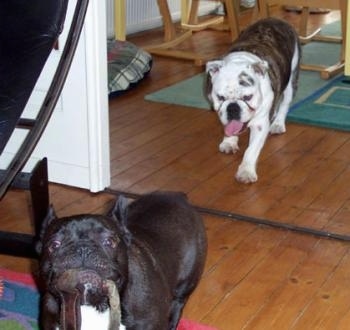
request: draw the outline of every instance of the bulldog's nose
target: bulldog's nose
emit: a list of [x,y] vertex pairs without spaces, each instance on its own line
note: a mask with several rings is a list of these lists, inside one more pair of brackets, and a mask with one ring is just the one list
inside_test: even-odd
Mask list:
[[236,103],[232,103],[228,104],[228,105],[226,109],[227,116],[227,120],[229,121],[234,120],[239,120],[241,115],[241,110],[238,104]]

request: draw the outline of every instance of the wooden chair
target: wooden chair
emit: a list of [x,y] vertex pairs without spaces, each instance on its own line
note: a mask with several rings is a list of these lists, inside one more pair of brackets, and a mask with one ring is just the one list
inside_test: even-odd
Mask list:
[[221,0],[225,7],[226,15],[224,16],[213,17],[203,21],[199,22],[198,19],[198,11],[200,0],[193,0],[189,2],[188,0],[182,0],[182,8],[181,26],[186,29],[193,31],[198,31],[209,28],[220,30],[226,30],[230,32],[231,40],[234,41],[237,37],[239,33],[238,15],[237,14],[239,10],[238,5],[238,1],[234,0]]
[[[40,161],[31,173],[21,172],[40,138],[50,118],[62,89],[76,49],[83,24],[89,0],[77,0],[73,18],[60,60],[43,103],[34,119],[24,118],[22,115],[28,100],[51,52],[57,44],[58,37],[62,31],[65,19],[68,0],[33,0],[29,1],[15,0],[1,0],[0,5],[0,147],[0,155],[2,154],[15,129],[20,128],[28,132],[22,143],[6,168],[0,171],[0,200],[4,197],[10,187],[30,190],[34,224],[37,233],[48,210],[49,204],[47,162],[45,158]],[[0,231],[0,253],[24,257],[36,257],[34,246],[34,235],[12,232]]]
[[203,22],[198,23],[198,9],[200,0],[181,0],[181,27],[185,30],[178,34],[177,34],[174,23],[172,21],[167,0],[157,0],[158,6],[163,19],[164,31],[164,42],[154,46],[144,47],[149,53],[164,56],[189,60],[193,60],[196,65],[203,65],[209,58],[194,52],[176,50],[176,46],[177,46],[187,39],[191,37],[193,32],[209,28],[214,28],[222,30],[230,30],[231,38],[233,40],[238,36],[239,30],[236,10],[233,4],[235,0],[220,0],[225,4],[227,19],[227,23],[224,22],[224,16],[214,17]]
[[[302,64],[301,69],[313,71],[318,71],[323,79],[328,79],[344,70],[345,56],[346,25],[347,17],[347,0],[257,0],[258,5],[254,14],[253,17],[258,18],[267,17],[270,15],[269,11],[269,7],[275,5],[302,6],[302,11],[300,17],[299,34],[301,42],[305,44],[306,43],[314,41],[331,42],[340,43],[342,44],[340,57],[338,62],[333,65],[327,67],[325,66],[309,64]],[[310,8],[327,8],[341,11],[341,17],[342,37],[327,36],[321,35],[319,33],[322,29],[318,29],[308,34],[307,29],[309,13]]]

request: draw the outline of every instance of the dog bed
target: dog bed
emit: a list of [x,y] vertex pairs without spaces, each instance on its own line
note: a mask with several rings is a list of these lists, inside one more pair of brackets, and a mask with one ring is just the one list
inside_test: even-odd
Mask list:
[[135,45],[127,41],[109,40],[107,43],[108,67],[108,90],[110,97],[133,87],[138,83],[150,72],[152,65],[152,56],[148,53]]

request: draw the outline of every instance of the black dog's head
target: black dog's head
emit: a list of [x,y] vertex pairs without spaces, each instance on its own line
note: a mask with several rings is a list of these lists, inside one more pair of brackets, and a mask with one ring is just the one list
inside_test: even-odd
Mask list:
[[52,208],[50,210],[44,222],[39,241],[36,247],[39,254],[39,269],[41,282],[44,286],[44,291],[49,294],[51,300],[50,304],[54,304],[55,300],[59,306],[59,291],[76,289],[81,291],[81,304],[91,305],[102,311],[108,307],[108,299],[104,285],[108,281],[115,283],[117,290],[121,291],[128,276],[127,265],[127,250],[129,242],[129,234],[126,230],[123,222],[126,218],[126,207],[120,205],[125,201],[121,197],[114,210],[107,215],[96,215],[86,214],[61,218],[57,218]]

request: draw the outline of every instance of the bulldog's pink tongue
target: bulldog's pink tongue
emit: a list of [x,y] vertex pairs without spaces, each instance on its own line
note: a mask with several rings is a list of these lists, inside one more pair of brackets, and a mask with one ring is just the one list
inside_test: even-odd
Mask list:
[[242,129],[244,124],[241,122],[236,120],[232,120],[226,125],[224,129],[226,137],[227,136],[231,136],[239,134]]

